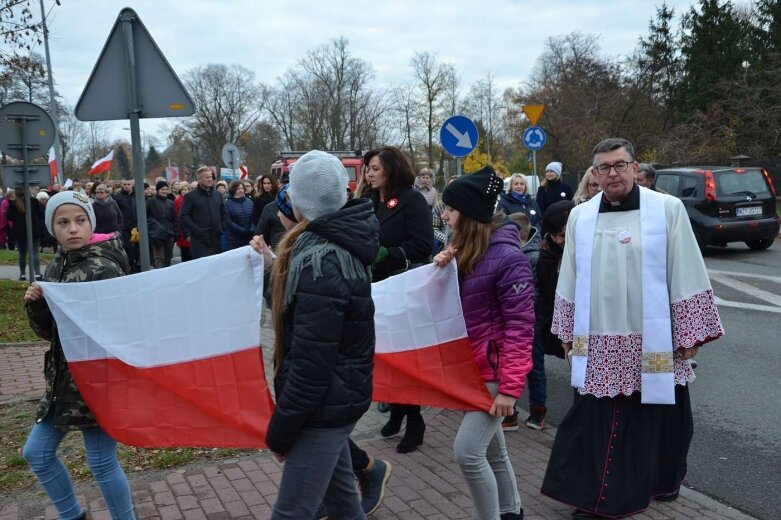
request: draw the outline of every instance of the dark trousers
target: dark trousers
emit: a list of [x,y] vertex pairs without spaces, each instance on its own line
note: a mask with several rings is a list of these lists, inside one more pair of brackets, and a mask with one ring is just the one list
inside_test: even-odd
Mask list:
[[180,246],[181,259],[182,263],[187,261],[192,260],[192,256],[191,247],[184,247]]
[[162,241],[152,240],[150,244],[153,260],[153,268],[163,268],[171,265],[171,261],[174,241],[172,237]]
[[121,236],[123,247],[128,257],[130,266],[134,273],[138,271],[139,257],[139,253],[138,244],[134,244],[130,239],[131,234],[129,230],[122,230]]
[[286,456],[278,497],[271,516],[271,520],[296,520],[313,518],[320,503],[324,501],[330,518],[349,520],[364,520],[366,517],[362,510],[360,501],[355,485],[355,477],[351,468],[350,453],[347,443],[354,424],[337,428],[305,428],[299,432],[298,437]]
[[219,236],[212,239],[210,237],[205,239],[195,236],[191,236],[191,248],[192,258],[196,259],[221,253],[220,242]]
[[352,463],[352,467],[354,472],[363,471],[368,467],[369,463],[369,457],[367,453],[356,445],[352,439],[348,437],[348,442]]

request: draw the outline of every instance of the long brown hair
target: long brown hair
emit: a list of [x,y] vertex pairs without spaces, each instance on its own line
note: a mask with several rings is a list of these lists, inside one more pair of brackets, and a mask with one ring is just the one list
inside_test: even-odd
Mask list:
[[275,338],[273,360],[275,373],[280,369],[283,354],[283,343],[284,339],[283,322],[286,285],[291,254],[295,241],[306,229],[309,223],[306,219],[302,218],[300,222],[288,232],[284,236],[278,245],[272,275],[272,313]]
[[505,218],[504,214],[496,214],[490,223],[480,222],[461,213],[458,219],[457,226],[454,230],[451,245],[458,250],[457,256],[458,262],[458,271],[461,276],[473,273],[475,265],[482,257],[488,247],[491,234],[500,227]]

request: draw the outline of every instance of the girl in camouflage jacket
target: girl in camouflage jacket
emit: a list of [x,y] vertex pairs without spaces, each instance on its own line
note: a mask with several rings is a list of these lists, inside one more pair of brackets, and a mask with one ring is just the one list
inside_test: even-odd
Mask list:
[[[119,465],[116,454],[116,443],[99,425],[82,398],[69,370],[61,345],[56,324],[44,298],[41,286],[33,282],[24,296],[28,318],[33,331],[43,339],[51,342],[50,349],[46,353],[44,370],[46,382],[45,394],[38,404],[36,422],[23,449],[23,455],[63,519],[84,519],[86,515],[77,498],[67,470],[56,454],[57,447],[68,431],[81,430],[85,444],[87,462],[100,488],[113,519],[135,519],[127,477]],[[79,192],[67,191],[53,196],[47,205],[45,217],[46,228],[61,246],[53,262],[47,266],[44,279],[50,282],[71,282],[92,281],[117,277],[129,273],[129,263],[118,234],[95,234],[95,216],[90,200]]]

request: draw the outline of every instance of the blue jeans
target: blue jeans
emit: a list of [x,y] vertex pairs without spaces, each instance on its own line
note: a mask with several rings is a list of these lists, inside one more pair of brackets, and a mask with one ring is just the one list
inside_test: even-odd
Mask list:
[[354,423],[340,428],[304,428],[298,435],[292,447],[287,453],[278,498],[271,517],[272,520],[291,520],[312,519],[321,502],[324,501],[329,517],[341,520],[365,520],[355,485],[355,475],[353,471],[348,443],[349,437],[354,427]]
[[[60,518],[66,520],[78,518],[83,512],[77,498],[68,472],[56,453],[57,448],[67,432],[54,429],[53,413],[50,413],[44,420],[34,425],[23,449],[23,456],[30,466],[57,510]],[[113,520],[135,519],[128,480],[118,462],[116,452],[116,442],[100,428],[94,428],[83,431],[87,463],[99,486]]]
[[[470,411],[465,413],[454,443],[455,458],[465,479],[475,507],[476,517],[482,520],[500,520],[500,514],[509,513],[520,513],[521,501],[513,468],[506,448],[504,435],[501,427],[502,417],[497,418],[481,411]],[[498,382],[485,383],[494,398],[498,392]]]
[[535,335],[532,350],[532,359],[533,365],[532,369],[527,376],[527,386],[529,398],[529,404],[530,408],[537,407],[545,407],[547,398],[546,391],[546,377],[544,364],[545,360],[544,346],[538,335]]
[[[18,263],[20,274],[23,275],[26,273],[26,268],[28,264],[27,249],[28,249],[26,240],[25,242],[18,242],[17,245],[19,254]],[[30,278],[32,279],[34,275],[40,275],[40,262],[39,258],[40,246],[40,239],[34,239],[32,249],[33,265],[35,272],[30,274]]]

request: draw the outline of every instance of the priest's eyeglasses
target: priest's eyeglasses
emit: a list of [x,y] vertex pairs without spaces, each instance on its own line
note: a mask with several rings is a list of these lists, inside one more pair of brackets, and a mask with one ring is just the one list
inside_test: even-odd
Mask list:
[[601,164],[594,167],[595,170],[601,175],[608,175],[612,167],[617,173],[623,173],[627,171],[632,163],[625,161],[618,161],[612,164]]

